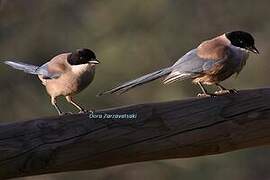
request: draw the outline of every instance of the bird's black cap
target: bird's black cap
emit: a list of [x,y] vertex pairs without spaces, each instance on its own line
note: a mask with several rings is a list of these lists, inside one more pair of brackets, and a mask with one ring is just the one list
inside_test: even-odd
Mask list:
[[255,41],[253,37],[250,33],[242,31],[234,31],[226,33],[225,34],[225,35],[230,41],[232,45],[249,50],[255,53],[259,53],[259,52],[255,46]]
[[95,54],[92,50],[85,48],[81,48],[83,49],[78,49],[74,52],[69,55],[67,61],[68,59],[69,64],[74,65],[86,64],[90,62],[92,61],[90,60],[96,60],[96,62],[98,62]]

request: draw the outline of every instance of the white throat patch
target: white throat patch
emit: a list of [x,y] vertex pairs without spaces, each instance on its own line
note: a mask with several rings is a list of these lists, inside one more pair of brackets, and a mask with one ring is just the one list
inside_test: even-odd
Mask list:
[[92,69],[91,65],[89,64],[83,64],[79,65],[72,65],[71,68],[72,72],[74,72],[76,74],[81,74]]

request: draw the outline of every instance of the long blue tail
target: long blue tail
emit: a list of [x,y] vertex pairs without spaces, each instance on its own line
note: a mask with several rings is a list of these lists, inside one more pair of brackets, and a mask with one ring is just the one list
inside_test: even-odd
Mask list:
[[40,74],[37,71],[37,69],[40,67],[33,65],[27,64],[20,62],[8,61],[4,61],[4,63],[14,68],[15,69],[21,70],[27,73],[32,74]]
[[172,67],[168,67],[154,72],[153,73],[147,74],[134,80],[129,81],[118,86],[112,89],[98,94],[97,96],[101,96],[107,94],[113,94],[115,93],[120,94],[124,93],[129,90],[137,86],[139,86],[149,82],[155,80],[168,74],[171,73],[172,69]]

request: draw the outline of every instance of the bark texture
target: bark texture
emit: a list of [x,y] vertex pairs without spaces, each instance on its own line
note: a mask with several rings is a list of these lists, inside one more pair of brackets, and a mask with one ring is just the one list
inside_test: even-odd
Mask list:
[[[88,114],[77,114],[58,117],[50,117],[21,122],[0,125],[0,179],[19,177],[41,174],[79,170],[87,170],[135,162],[176,158],[182,158],[214,154],[222,153],[239,149],[270,144],[270,89],[259,89],[242,91],[237,94],[225,95],[213,98],[197,98],[168,102],[142,104],[97,111],[90,118]],[[128,115],[132,118],[117,118],[104,115]]]

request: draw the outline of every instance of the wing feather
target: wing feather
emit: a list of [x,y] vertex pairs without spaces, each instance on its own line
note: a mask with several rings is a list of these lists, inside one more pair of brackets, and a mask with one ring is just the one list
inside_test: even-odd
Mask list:
[[199,75],[204,74],[210,71],[217,65],[221,65],[224,60],[227,56],[217,60],[218,59],[207,59],[199,57],[198,52],[197,54],[198,49],[193,49],[186,54],[182,57],[172,66],[173,68],[172,72],[164,79],[164,83],[166,84],[174,82],[178,80],[182,80],[192,78],[198,77]]

